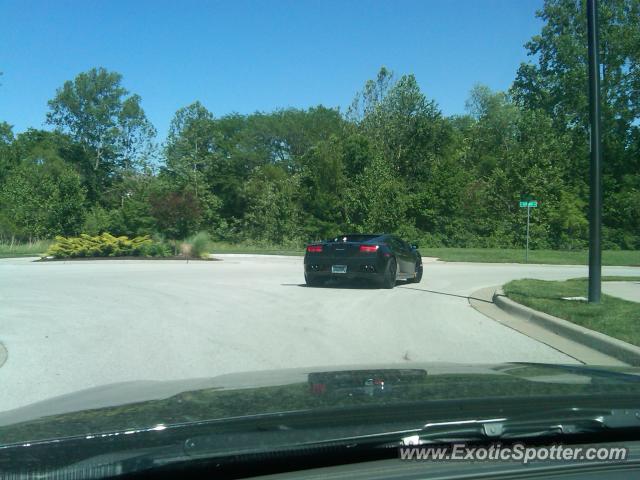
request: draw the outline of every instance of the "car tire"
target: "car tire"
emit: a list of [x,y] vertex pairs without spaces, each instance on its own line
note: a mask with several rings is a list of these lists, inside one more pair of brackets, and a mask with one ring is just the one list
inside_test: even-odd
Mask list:
[[423,265],[421,264],[416,264],[416,268],[415,272],[416,274],[414,278],[412,278],[408,279],[408,283],[420,283],[422,278],[423,272]]
[[323,285],[324,281],[320,278],[314,275],[310,275],[306,273],[305,274],[305,282],[308,287],[317,287]]
[[388,262],[381,281],[381,287],[385,289],[390,289],[394,288],[396,282],[397,276],[397,264],[395,258],[392,257]]

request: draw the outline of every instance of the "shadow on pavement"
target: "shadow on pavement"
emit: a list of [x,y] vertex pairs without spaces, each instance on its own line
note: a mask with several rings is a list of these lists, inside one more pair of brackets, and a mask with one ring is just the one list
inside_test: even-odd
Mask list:
[[455,297],[470,300],[474,300],[487,303],[494,303],[488,300],[475,297],[455,294],[424,289],[406,286],[401,286],[402,289],[407,289],[435,294]]
[[368,282],[364,281],[360,282],[356,281],[336,280],[330,280],[324,284],[316,286],[309,286],[304,283],[300,284],[281,284],[281,286],[294,286],[307,288],[326,289],[332,288],[335,289],[353,289],[376,290],[381,288],[373,282]]
[[[322,288],[335,288],[343,290],[380,290],[380,287],[374,283],[353,281],[337,280],[332,280],[322,285],[311,287],[305,283],[281,283],[280,285],[284,287]],[[403,290],[414,290],[417,292],[433,293],[437,295],[445,295],[448,297],[452,297],[463,298],[467,300],[477,300],[478,302],[493,303],[492,301],[481,298],[473,297],[465,295],[459,295],[454,293],[440,292],[436,290],[429,290],[422,288],[410,287],[409,284],[400,282],[396,284],[396,288],[400,288]]]
[[[307,288],[314,288],[321,289],[325,288],[344,289],[354,289],[375,290],[382,289],[374,283],[351,281],[342,281],[330,281],[322,285],[316,286],[309,286],[304,283],[299,284],[295,283],[281,284],[281,286],[291,286]],[[399,282],[401,283],[396,283],[396,288],[400,288],[406,290],[411,290],[435,294],[460,298],[470,300],[474,300],[491,304],[493,302],[488,300],[475,297],[437,291],[412,287],[407,284]]]

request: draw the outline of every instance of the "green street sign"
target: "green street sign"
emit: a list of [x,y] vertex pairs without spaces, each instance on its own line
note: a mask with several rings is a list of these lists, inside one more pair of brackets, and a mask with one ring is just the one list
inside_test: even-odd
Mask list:
[[527,208],[526,238],[525,263],[528,263],[529,239],[529,232],[530,218],[531,214],[530,212],[530,208],[536,208],[538,205],[538,201],[532,199],[532,195],[528,194],[524,194],[520,196],[519,206],[522,208]]

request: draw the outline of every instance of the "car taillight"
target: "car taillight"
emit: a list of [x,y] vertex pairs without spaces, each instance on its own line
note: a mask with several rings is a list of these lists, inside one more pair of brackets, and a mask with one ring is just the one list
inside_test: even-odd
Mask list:
[[308,245],[306,249],[307,252],[315,253],[319,253],[322,252],[323,248],[321,245]]
[[311,385],[311,393],[313,394],[320,395],[325,393],[326,391],[326,384],[316,383],[315,383]]
[[360,245],[359,250],[361,252],[368,253],[372,253],[376,252],[379,248],[379,245]]

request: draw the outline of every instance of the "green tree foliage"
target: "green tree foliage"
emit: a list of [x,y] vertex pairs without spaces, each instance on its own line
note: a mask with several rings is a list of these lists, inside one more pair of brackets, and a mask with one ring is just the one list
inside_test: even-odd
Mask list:
[[444,153],[442,149],[447,140],[446,122],[443,121],[442,116],[434,101],[427,99],[420,89],[414,76],[408,75],[402,77],[384,92],[378,103],[370,108],[360,124],[362,131],[372,139],[378,149],[400,175],[413,182],[420,182],[428,179],[433,160]]
[[[617,204],[620,199],[636,197],[639,187],[637,174],[640,170],[639,142],[640,94],[640,0],[612,0],[600,3],[599,16],[601,70],[603,145],[605,185],[604,193],[605,209],[603,218],[609,240],[619,244],[638,245],[640,240],[636,232],[629,236],[623,232],[633,232],[634,220],[624,213],[624,205]],[[529,54],[536,57],[537,62],[521,65],[512,89],[518,103],[528,109],[542,109],[552,117],[558,132],[566,131],[571,135],[573,154],[569,157],[573,173],[570,183],[584,191],[588,172],[588,134],[589,128],[587,84],[586,2],[570,0],[547,0],[538,15],[545,23],[540,34],[535,36],[526,44]]]
[[[141,98],[124,90],[121,75],[101,68],[84,72],[62,86],[49,104],[48,122],[57,128],[54,132],[32,130],[14,135],[8,123],[0,123],[0,230],[2,235],[47,236],[77,232],[137,236],[157,233],[178,241],[202,231],[217,240],[296,244],[329,237],[345,231],[392,231],[428,246],[520,247],[524,245],[526,211],[517,205],[522,195],[533,196],[540,206],[532,210],[531,245],[535,248],[583,249],[587,244],[588,170],[588,123],[584,0],[546,0],[538,15],[544,23],[541,32],[525,45],[532,61],[520,66],[511,90],[499,93],[479,84],[471,90],[464,115],[446,117],[411,74],[397,77],[385,66],[357,94],[346,112],[320,106],[217,117],[197,101],[175,112],[157,170],[149,164],[154,132],[141,107]],[[613,0],[600,3],[604,138],[605,247],[632,249],[640,247],[640,90],[640,0]]]
[[11,232],[4,231],[4,235],[11,234],[23,239],[50,238],[57,234],[78,234],[84,219],[85,192],[80,181],[80,177],[74,169],[55,156],[42,152],[43,154],[26,159],[10,172],[0,193],[0,210],[3,216],[5,228],[11,228]]
[[117,235],[133,236],[150,235],[156,231],[154,218],[151,213],[150,196],[160,181],[148,172],[137,172],[133,171],[124,174],[119,181],[110,187],[103,196],[103,204],[106,208],[98,206],[92,211],[96,216],[88,216],[87,221],[98,221],[102,212],[106,212],[108,222],[101,224],[97,223],[98,231],[85,232],[95,234],[105,232],[110,232]]
[[256,170],[246,184],[244,191],[245,200],[248,207],[243,219],[243,225],[244,231],[248,238],[276,244],[284,244],[294,242],[302,238],[302,212],[299,201],[300,178],[298,174],[289,175],[278,166],[267,165]]
[[380,232],[397,231],[406,224],[407,196],[402,181],[397,175],[392,165],[382,155],[377,155],[353,181],[351,187],[347,192],[347,220],[352,230],[362,230],[370,232]]
[[177,111],[171,123],[168,136],[165,155],[166,159],[166,171],[171,173],[175,182],[183,186],[190,185],[196,197],[204,187],[204,171],[211,163],[215,162],[214,155],[216,151],[216,141],[217,133],[214,127],[213,116],[200,102],[196,102]]
[[467,110],[474,121],[468,124],[465,133],[469,149],[465,152],[467,164],[477,170],[482,177],[491,173],[498,165],[500,161],[515,143],[517,134],[515,126],[519,113],[519,109],[511,103],[509,98],[504,92],[493,92],[486,86],[477,84],[472,90],[466,104]]
[[2,185],[4,178],[9,171],[11,169],[16,165],[15,156],[12,150],[12,144],[14,140],[14,134],[13,136],[12,126],[5,122],[0,122],[0,185]]
[[326,238],[340,233],[344,229],[347,218],[346,207],[346,188],[349,182],[345,168],[345,154],[343,145],[338,136],[332,136],[327,140],[322,140],[309,149],[301,158],[302,171],[299,188],[301,192],[300,198],[302,208],[305,213],[305,234],[310,238]]
[[72,81],[66,81],[49,103],[50,110],[47,116],[47,122],[55,127],[58,131],[66,133],[84,149],[86,162],[81,165],[84,176],[89,180],[93,190],[97,196],[119,170],[127,170],[144,164],[149,157],[155,130],[148,121],[140,104],[142,99],[136,94],[131,95],[121,84],[122,76],[115,72],[110,72],[103,68],[94,69],[81,73]]

